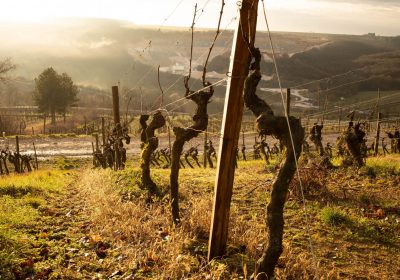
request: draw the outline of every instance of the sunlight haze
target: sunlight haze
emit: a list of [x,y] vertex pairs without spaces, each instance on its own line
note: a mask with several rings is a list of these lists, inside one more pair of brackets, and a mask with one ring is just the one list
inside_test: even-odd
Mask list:
[[[103,0],[14,0],[3,3],[0,12],[0,21],[23,22],[39,22],[45,20],[57,18],[103,18],[124,20],[140,25],[167,26],[178,26],[189,27],[195,3],[197,2],[200,16],[197,22],[197,27],[215,27],[221,1],[217,0],[172,0],[158,1],[116,0],[111,1]],[[381,35],[394,36],[400,33],[398,27],[400,11],[400,1],[393,1],[389,0],[383,1],[351,1],[337,0],[333,1],[321,0],[292,0],[282,1],[274,0],[265,2],[272,30],[303,32],[311,32],[349,34],[363,34],[371,32]],[[237,13],[237,0],[227,0],[223,20],[222,26],[227,25]],[[260,28],[264,30],[265,26],[259,19]],[[260,15],[262,6],[260,2]]]

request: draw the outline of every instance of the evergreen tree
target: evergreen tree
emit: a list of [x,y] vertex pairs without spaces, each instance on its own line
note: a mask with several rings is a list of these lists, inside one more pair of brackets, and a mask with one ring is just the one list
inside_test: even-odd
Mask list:
[[56,113],[65,114],[69,106],[74,105],[77,100],[78,88],[73,82],[70,76],[65,73],[59,74],[51,67],[44,70],[35,80],[35,84],[34,99],[37,106],[38,106],[39,112],[46,114],[50,114],[51,118],[51,123],[55,125],[55,117]]

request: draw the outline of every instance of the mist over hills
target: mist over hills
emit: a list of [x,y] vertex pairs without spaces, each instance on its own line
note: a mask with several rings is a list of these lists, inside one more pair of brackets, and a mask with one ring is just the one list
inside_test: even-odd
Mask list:
[[[190,29],[164,28],[159,29],[134,25],[128,22],[102,19],[67,19],[53,21],[49,23],[36,23],[2,24],[0,30],[0,58],[11,57],[17,65],[13,80],[0,88],[1,106],[32,104],[33,79],[48,67],[54,67],[56,71],[68,73],[76,83],[80,85],[79,106],[93,106],[102,107],[110,105],[110,87],[119,83],[122,97],[126,99],[132,94],[135,98],[132,106],[138,108],[138,96],[143,92],[145,108],[153,107],[160,93],[157,78],[157,67],[161,69],[161,83],[166,91],[166,103],[182,97],[184,92],[182,76],[188,72],[190,49]],[[359,36],[304,33],[274,32],[273,37],[277,52],[279,68],[284,87],[292,87],[296,85],[348,72],[347,75],[310,84],[304,87],[310,90],[322,89],[362,79],[366,81],[340,90],[337,94],[349,94],[363,90],[374,90],[379,87],[385,90],[400,90],[400,37]],[[213,82],[226,77],[233,34],[233,30],[223,30],[214,48],[208,68],[209,72],[208,78]],[[194,89],[199,89],[201,72],[209,47],[215,34],[214,30],[198,29],[194,35],[193,69],[199,71],[194,71],[191,83]],[[259,31],[256,44],[263,52],[262,70],[265,77],[260,87],[273,88],[277,87],[268,39],[265,33]],[[216,87],[216,93],[210,106],[211,112],[221,111],[225,91],[224,86]],[[179,108],[179,111],[191,108],[189,104]]]

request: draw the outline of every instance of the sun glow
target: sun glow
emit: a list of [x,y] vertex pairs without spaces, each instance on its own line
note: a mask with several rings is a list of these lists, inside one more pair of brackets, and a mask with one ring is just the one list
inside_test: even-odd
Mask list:
[[[0,13],[0,22],[41,22],[49,19],[60,18],[101,18],[122,20],[131,22],[135,24],[161,26],[180,26],[189,27],[191,23],[194,5],[198,2],[199,16],[196,27],[215,27],[219,12],[221,0],[94,0],[11,0],[2,2]],[[334,1],[322,0],[270,0],[265,2],[273,30],[300,31],[313,31],[317,32],[362,34],[372,31],[385,35],[398,35],[398,14],[400,10],[400,4],[390,4],[386,1],[375,1],[371,0],[363,2],[338,0]],[[237,14],[237,0],[225,0],[225,8],[221,26],[226,26]],[[265,25],[260,27],[265,30]],[[262,14],[261,7],[259,13]]]

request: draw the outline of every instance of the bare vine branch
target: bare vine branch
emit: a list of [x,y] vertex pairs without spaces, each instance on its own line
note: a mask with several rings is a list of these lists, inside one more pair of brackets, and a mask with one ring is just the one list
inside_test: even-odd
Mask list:
[[196,2],[195,6],[193,19],[191,27],[191,48],[189,64],[189,73],[187,77],[187,79],[185,79],[185,87],[188,92],[189,89],[188,84],[187,84],[189,80],[191,77],[192,64],[193,50],[194,32],[194,27],[196,18],[197,10],[197,4]]
[[208,85],[205,80],[205,78],[207,70],[207,65],[213,48],[218,37],[221,32],[220,31],[220,26],[224,8],[225,4],[224,0],[220,1],[222,2],[218,24],[216,34],[212,43],[209,50],[208,55],[206,59],[205,64],[203,68],[203,72],[202,76],[203,86],[207,86]]
[[164,92],[161,85],[160,80],[160,64],[158,67],[158,83],[161,93],[161,106],[159,107],[162,107],[163,106],[163,102]]
[[192,74],[192,67],[193,51],[193,47],[194,29],[194,25],[196,22],[197,6],[197,2],[196,5],[194,7],[194,11],[192,24],[190,28],[192,31],[192,40],[190,44],[190,54],[189,67],[189,71],[188,80],[189,80]]
[[125,127],[127,127],[129,123],[128,120],[129,107],[132,99],[132,95],[130,95],[129,98],[126,109],[125,120],[124,128]]

